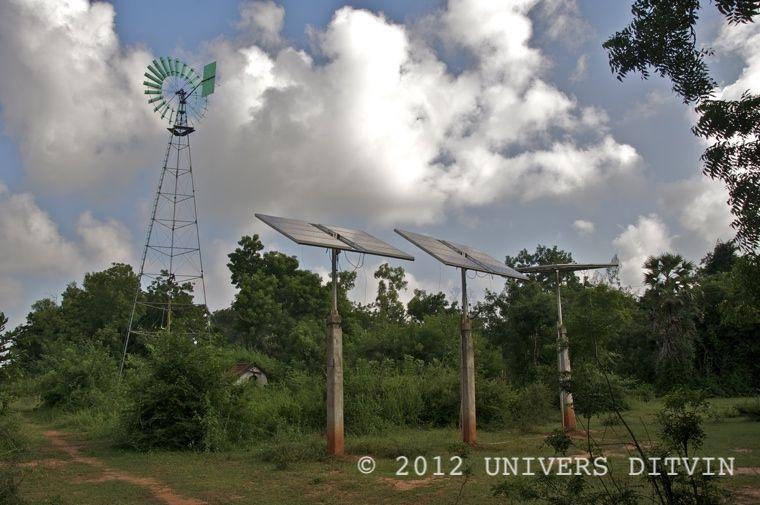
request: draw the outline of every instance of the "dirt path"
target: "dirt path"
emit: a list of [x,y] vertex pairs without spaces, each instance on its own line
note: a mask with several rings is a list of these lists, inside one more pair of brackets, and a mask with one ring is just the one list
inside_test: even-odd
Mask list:
[[99,478],[85,482],[94,483],[115,480],[123,481],[147,489],[158,499],[169,505],[205,505],[204,501],[196,499],[182,497],[166,485],[150,477],[142,477],[122,471],[110,468],[100,459],[87,456],[81,454],[78,447],[66,440],[63,433],[56,431],[47,431],[43,434],[59,450],[69,455],[73,461],[101,469],[103,473]]

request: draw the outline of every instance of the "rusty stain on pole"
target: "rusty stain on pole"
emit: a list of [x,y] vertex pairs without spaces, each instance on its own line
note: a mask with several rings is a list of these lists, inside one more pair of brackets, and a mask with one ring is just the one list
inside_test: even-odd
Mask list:
[[328,453],[334,455],[342,455],[344,451],[343,388],[342,330],[340,317],[337,308],[337,258],[339,251],[333,248],[332,253],[332,297],[331,310],[327,320],[327,421],[327,443]]
[[557,294],[557,309],[558,313],[557,336],[558,364],[560,384],[560,405],[563,418],[563,426],[566,431],[572,431],[576,429],[576,421],[572,393],[566,390],[565,383],[571,379],[571,372],[569,352],[569,343],[563,321],[562,316],[560,270],[556,269]]
[[460,349],[460,421],[462,441],[472,445],[476,444],[476,416],[474,348],[472,339],[471,324],[468,313],[468,306],[466,280],[466,269],[461,268],[462,280],[462,313],[460,331],[461,336]]

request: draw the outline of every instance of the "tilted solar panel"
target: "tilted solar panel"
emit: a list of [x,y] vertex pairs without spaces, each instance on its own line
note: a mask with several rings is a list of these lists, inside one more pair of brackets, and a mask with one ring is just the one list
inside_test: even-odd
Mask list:
[[404,230],[395,229],[396,232],[441,262],[450,266],[489,273],[493,273],[491,271],[464,256],[441,241],[432,237]]
[[367,233],[363,231],[331,225],[315,225],[322,229],[336,236],[340,240],[354,247],[355,250],[368,254],[390,257],[412,261],[414,257]]
[[485,253],[467,246],[448,241],[443,240],[443,242],[466,256],[470,259],[482,265],[493,273],[505,277],[509,277],[524,280],[528,280],[527,276],[499,261]]
[[295,242],[300,244],[389,257],[413,261],[414,257],[398,249],[363,231],[331,225],[314,224],[300,220],[260,214],[255,214],[256,217]]
[[270,226],[295,242],[300,244],[341,250],[354,251],[355,249],[346,243],[339,240],[331,235],[311,224],[301,220],[278,217],[260,214],[255,214],[255,216]]

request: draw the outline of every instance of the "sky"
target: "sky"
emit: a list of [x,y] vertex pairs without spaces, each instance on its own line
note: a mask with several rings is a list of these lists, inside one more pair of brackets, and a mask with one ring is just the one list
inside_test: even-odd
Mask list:
[[[602,262],[618,254],[622,283],[637,292],[643,284],[641,265],[648,256],[673,250],[697,262],[717,241],[733,238],[724,186],[701,175],[699,156],[707,145],[689,132],[696,115],[672,93],[668,82],[660,78],[615,80],[601,43],[630,20],[629,3],[588,0],[245,1],[165,1],[7,0],[0,3],[0,203],[0,310],[10,317],[10,327],[22,323],[34,300],[59,297],[66,284],[121,260],[137,266],[168,136],[166,126],[144,101],[142,75],[152,58],[172,55],[200,69],[208,61],[217,60],[217,89],[210,98],[207,116],[192,135],[192,154],[209,308],[227,307],[234,296],[226,261],[241,235],[259,233],[266,247],[298,256],[304,266],[325,275],[330,264],[326,251],[295,245],[254,219],[254,211],[364,229],[417,257],[414,262],[389,261],[408,270],[406,300],[416,288],[459,296],[458,272],[436,262],[392,232],[397,226],[471,245],[499,258],[544,244],[569,250],[577,262]],[[719,86],[715,95],[730,98],[760,87],[760,29],[756,26],[728,27],[709,3],[698,26],[699,41],[716,50],[709,63]],[[375,298],[374,270],[384,259],[346,257],[340,266],[350,270],[361,264],[352,298],[365,304]],[[485,289],[500,290],[504,281],[481,275],[468,284],[469,297],[477,301]]]

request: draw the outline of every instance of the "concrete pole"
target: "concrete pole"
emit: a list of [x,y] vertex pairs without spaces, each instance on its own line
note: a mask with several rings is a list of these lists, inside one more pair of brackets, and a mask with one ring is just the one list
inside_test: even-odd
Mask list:
[[460,349],[460,421],[462,441],[472,445],[476,444],[476,415],[474,350],[471,329],[471,325],[468,313],[468,307],[466,277],[466,269],[461,268],[462,282],[462,312],[460,332],[461,336]]
[[327,371],[327,450],[330,455],[342,455],[344,451],[343,386],[342,335],[341,320],[337,308],[337,259],[339,251],[333,248],[332,253],[332,300],[330,313],[327,318]]
[[[557,268],[556,273],[557,290],[558,330],[557,338],[558,360],[559,378],[561,382],[568,381],[571,377],[571,373],[569,351],[569,344],[562,317],[560,272]],[[566,431],[572,431],[576,429],[576,422],[572,394],[561,385],[560,388],[560,403],[563,420],[563,426]]]

